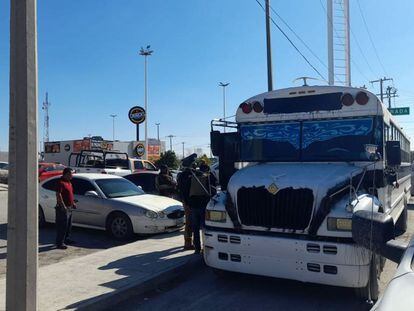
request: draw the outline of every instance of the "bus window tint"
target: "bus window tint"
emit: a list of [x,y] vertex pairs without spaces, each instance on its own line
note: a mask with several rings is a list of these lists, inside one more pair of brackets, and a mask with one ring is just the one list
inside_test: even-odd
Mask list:
[[362,119],[352,119],[303,122],[302,155],[304,161],[332,160],[333,161],[360,161],[369,160],[369,155],[366,150],[367,145],[375,144],[374,137],[373,129],[374,125],[373,118],[364,118]]
[[300,152],[300,122],[294,123],[285,123],[258,125],[243,125],[240,127],[241,139],[241,157],[243,161],[294,161],[299,160]]

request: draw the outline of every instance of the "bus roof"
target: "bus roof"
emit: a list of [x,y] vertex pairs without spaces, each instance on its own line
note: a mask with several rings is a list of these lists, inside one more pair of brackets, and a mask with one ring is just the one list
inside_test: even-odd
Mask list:
[[[236,113],[236,122],[240,123],[263,122],[285,121],[292,120],[302,120],[332,118],[354,117],[363,116],[384,116],[384,120],[388,125],[391,119],[395,125],[396,122],[385,106],[384,106],[376,95],[365,89],[341,86],[303,86],[301,87],[296,87],[281,89],[260,94],[250,98],[240,105]],[[355,98],[360,91],[367,101],[365,104],[358,104]],[[352,95],[350,105],[348,100],[348,105],[343,104],[343,94],[348,94]],[[247,113],[243,111],[242,106],[245,102],[252,107],[251,112]],[[256,111],[252,105],[262,105]]]

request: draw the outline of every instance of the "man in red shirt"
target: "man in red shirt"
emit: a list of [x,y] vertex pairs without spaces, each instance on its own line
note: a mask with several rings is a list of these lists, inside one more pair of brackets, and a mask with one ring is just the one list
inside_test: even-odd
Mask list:
[[56,227],[57,231],[56,240],[56,245],[58,249],[67,249],[66,244],[74,243],[69,238],[70,233],[72,224],[72,209],[76,208],[71,180],[72,178],[72,172],[70,168],[64,168],[62,176],[58,182],[56,192],[57,205],[56,206]]

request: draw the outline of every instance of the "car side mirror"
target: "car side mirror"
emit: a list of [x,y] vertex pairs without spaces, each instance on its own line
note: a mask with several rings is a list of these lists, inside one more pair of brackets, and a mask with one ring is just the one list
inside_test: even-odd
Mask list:
[[93,191],[87,191],[84,195],[88,197],[94,197],[98,198],[100,197],[98,193],[97,192],[92,190]]
[[390,166],[400,166],[401,164],[401,151],[400,142],[398,141],[387,141],[386,144],[386,155],[387,165]]

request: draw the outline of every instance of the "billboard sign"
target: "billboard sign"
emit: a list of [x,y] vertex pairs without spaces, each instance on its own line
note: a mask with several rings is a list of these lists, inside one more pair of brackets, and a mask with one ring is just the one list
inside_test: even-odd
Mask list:
[[128,116],[131,122],[138,125],[144,122],[146,118],[146,113],[145,109],[139,106],[135,106],[131,108],[128,113]]

